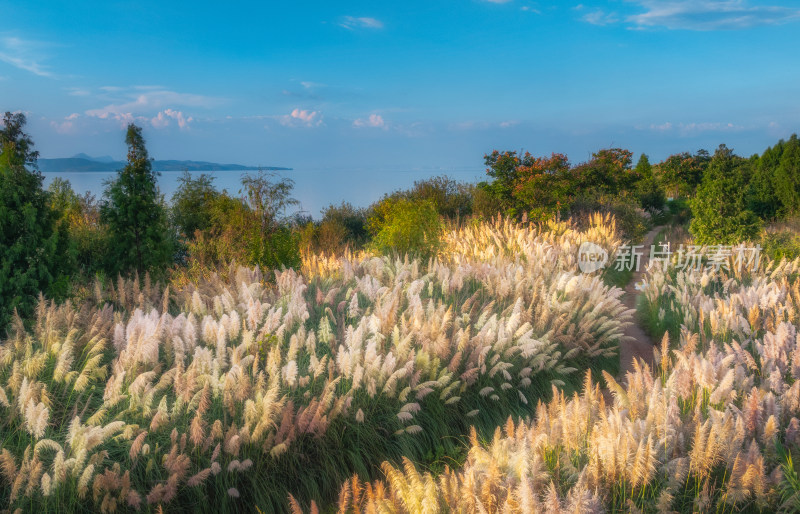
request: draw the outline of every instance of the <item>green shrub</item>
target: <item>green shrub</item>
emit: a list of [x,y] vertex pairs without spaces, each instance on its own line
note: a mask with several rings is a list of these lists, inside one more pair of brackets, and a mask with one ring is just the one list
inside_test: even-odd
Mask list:
[[696,241],[701,244],[735,244],[756,239],[761,229],[761,220],[747,208],[747,187],[751,165],[722,144],[712,159],[694,198],[690,202],[693,218],[690,226],[690,230]]
[[472,210],[473,214],[485,220],[492,218],[503,212],[503,206],[501,201],[489,190],[487,182],[482,182],[475,185],[472,190],[472,199],[473,197]]
[[429,258],[437,253],[441,243],[442,223],[434,203],[426,200],[410,200],[404,199],[394,200],[387,198],[379,207],[380,218],[376,216],[369,219],[368,225],[375,234],[372,245],[376,251],[385,254],[395,252],[401,255],[410,254],[424,258]]
[[641,207],[649,211],[659,211],[665,208],[666,201],[666,197],[664,192],[654,177],[650,177],[640,181],[637,187],[637,194]]
[[680,198],[669,201],[666,205],[673,225],[685,225],[691,220],[691,209],[689,206],[688,200],[684,198]]
[[59,216],[58,226],[60,230],[65,230],[70,243],[69,251],[74,254],[76,273],[70,275],[70,281],[74,284],[85,281],[99,273],[104,273],[104,264],[107,260],[109,249],[108,227],[100,222],[100,207],[95,197],[88,192],[80,196],[74,192],[69,181],[59,178],[55,178],[48,188],[50,208]]
[[761,237],[760,243],[763,255],[775,260],[779,260],[785,258],[788,260],[792,260],[800,256],[800,234],[793,231],[765,231]]
[[649,220],[642,211],[632,204],[624,201],[614,201],[610,206],[610,211],[615,217],[617,221],[617,226],[625,237],[632,241],[638,241],[642,239],[649,229]]
[[365,209],[355,207],[344,201],[340,206],[332,205],[322,210],[322,220],[316,223],[312,221],[302,225],[300,244],[303,251],[314,253],[324,253],[329,255],[338,254],[346,248],[355,249],[361,249],[366,244],[369,234],[367,230],[367,215]]
[[213,186],[214,176],[203,173],[194,179],[188,171],[184,171],[179,179],[179,185],[172,197],[171,220],[173,225],[182,236],[188,238],[193,236],[197,230],[206,231],[212,226],[213,214],[212,210],[216,199],[220,197],[220,192]]
[[469,216],[472,212],[472,194],[471,189],[468,185],[456,181],[446,176],[436,176],[428,179],[415,182],[413,188],[403,195],[410,200],[426,200],[432,202],[440,216],[449,219],[457,219]]
[[253,237],[250,241],[249,249],[251,258],[250,262],[258,265],[264,270],[270,270],[286,268],[297,268],[301,265],[300,246],[300,233],[285,225],[280,225],[264,237]]

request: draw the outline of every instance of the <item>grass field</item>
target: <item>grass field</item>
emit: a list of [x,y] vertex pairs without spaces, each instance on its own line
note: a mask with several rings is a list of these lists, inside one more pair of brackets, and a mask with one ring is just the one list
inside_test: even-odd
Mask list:
[[649,275],[643,309],[664,309],[659,318],[666,329],[674,318],[683,320],[673,343],[666,331],[655,356],[656,369],[639,364],[619,383],[605,373],[612,399],[610,403],[589,372],[582,393],[560,394],[538,406],[531,421],[508,421],[488,442],[473,434],[470,452],[465,465],[434,476],[420,471],[408,460],[402,466],[384,463],[385,480],[371,483],[352,480],[343,484],[339,511],[349,511],[564,512],[630,511],[637,512],[753,512],[796,511],[800,506],[800,483],[791,450],[800,442],[800,341],[796,328],[800,317],[800,260],[776,262],[766,260],[757,271],[663,271],[656,267]]
[[3,411],[0,494],[7,508],[27,511],[145,509],[174,506],[195,510],[287,510],[289,493],[303,503],[331,504],[347,477],[379,478],[381,461],[399,464],[406,458],[434,472],[462,464],[470,432],[488,437],[510,416],[522,420],[555,390],[578,390],[586,369],[615,369],[618,338],[632,314],[618,301],[621,291],[605,285],[600,278],[575,272],[576,249],[585,240],[597,241],[612,253],[619,243],[611,220],[597,216],[585,230],[566,222],[524,227],[509,222],[477,223],[447,233],[440,257],[428,262],[363,254],[340,257],[310,256],[299,271],[288,270],[266,275],[247,268],[223,270],[200,282],[164,289],[145,280],[95,286],[92,297],[79,305],[40,303],[31,327],[17,321],[0,348],[0,407]]

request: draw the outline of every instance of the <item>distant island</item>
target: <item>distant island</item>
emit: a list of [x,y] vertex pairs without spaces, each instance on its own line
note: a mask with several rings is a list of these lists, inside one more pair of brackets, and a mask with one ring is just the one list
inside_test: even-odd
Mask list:
[[[115,171],[127,165],[124,161],[117,161],[108,156],[94,157],[81,153],[69,158],[42,158],[38,159],[39,170],[46,173],[87,172],[104,172]],[[283,171],[293,170],[292,168],[268,166],[249,166],[234,164],[224,164],[201,161],[183,160],[152,160],[153,171],[196,171],[200,172],[207,171],[247,171],[254,170]]]

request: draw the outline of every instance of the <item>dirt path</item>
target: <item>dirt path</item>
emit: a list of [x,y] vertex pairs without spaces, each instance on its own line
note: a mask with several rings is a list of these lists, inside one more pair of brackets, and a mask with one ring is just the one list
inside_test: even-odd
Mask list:
[[[653,342],[640,326],[634,315],[634,321],[624,330],[624,336],[620,344],[620,371],[619,378],[624,379],[626,373],[632,369],[634,357],[641,359],[653,366]],[[636,289],[636,285],[640,282],[648,264],[651,246],[656,237],[663,227],[658,226],[646,234],[642,243],[642,255],[639,270],[634,273],[632,278],[625,288],[625,293],[622,298],[623,303],[630,309],[635,309],[638,296],[642,293]]]

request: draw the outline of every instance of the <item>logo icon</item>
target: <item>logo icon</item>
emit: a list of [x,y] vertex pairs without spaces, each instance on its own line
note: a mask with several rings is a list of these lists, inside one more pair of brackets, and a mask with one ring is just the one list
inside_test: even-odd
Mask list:
[[581,244],[578,253],[578,265],[580,270],[584,273],[590,273],[605,268],[608,262],[608,252],[600,246],[591,242],[585,242]]

